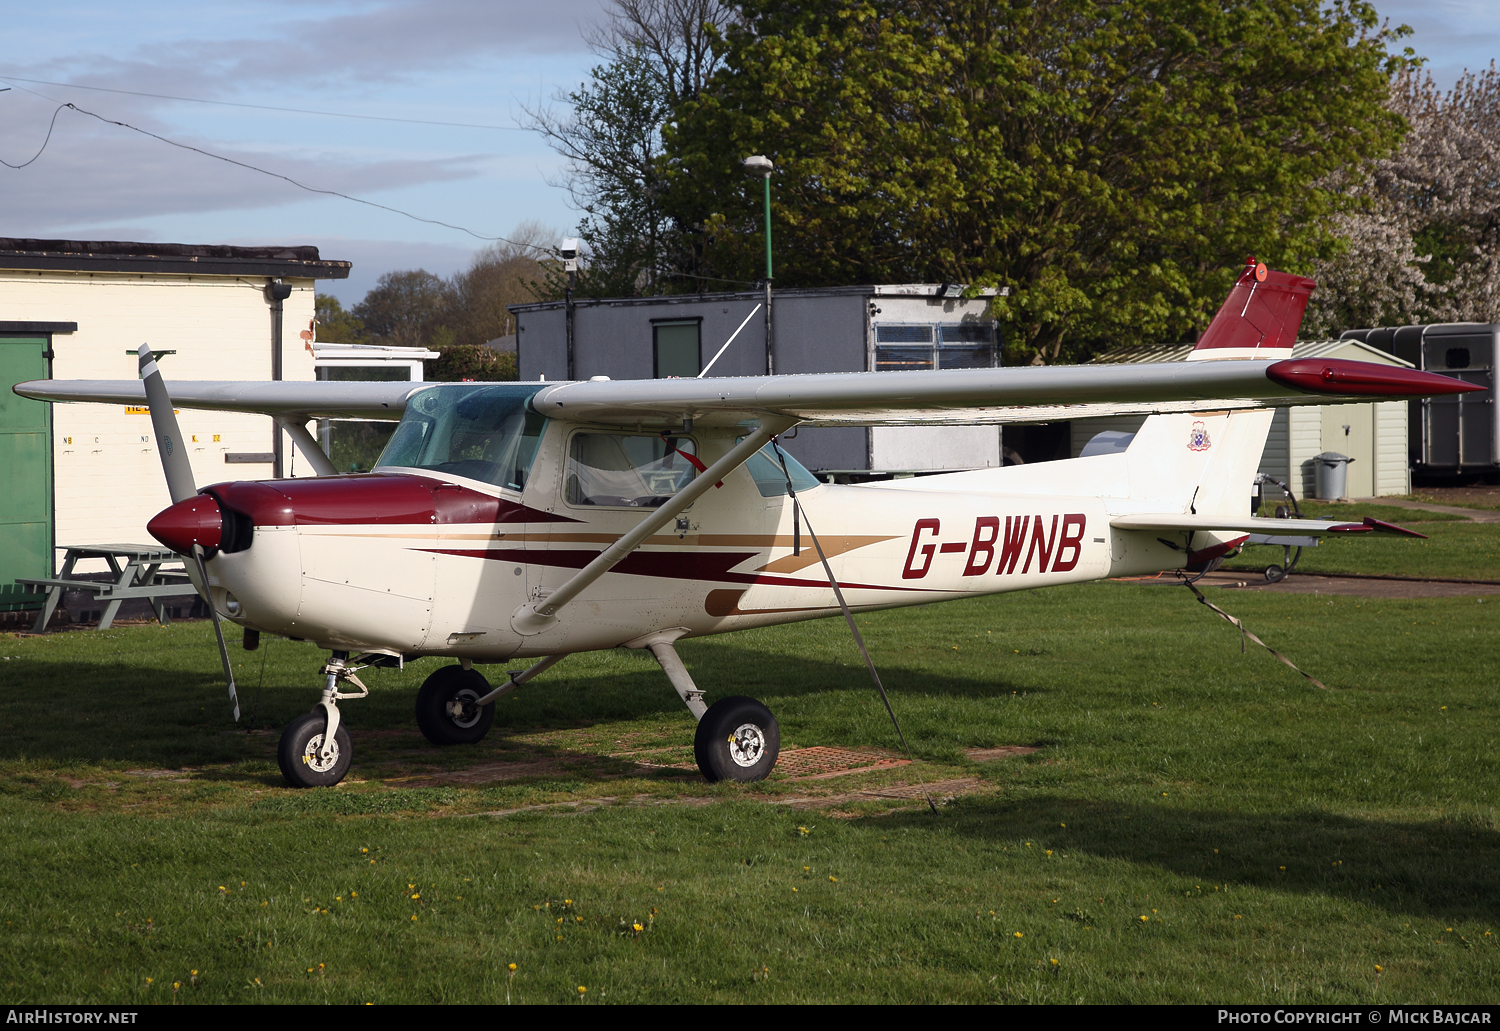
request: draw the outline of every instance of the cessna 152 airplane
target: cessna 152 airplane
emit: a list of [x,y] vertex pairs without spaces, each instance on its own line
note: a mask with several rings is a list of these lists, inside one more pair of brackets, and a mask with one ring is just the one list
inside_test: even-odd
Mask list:
[[[150,533],[183,555],[213,614],[231,697],[235,691],[219,619],[243,626],[249,648],[262,632],[315,642],[330,653],[321,702],[283,730],[279,765],[292,786],[334,785],[347,773],[353,752],[338,703],[367,693],[356,671],[430,655],[457,659],[428,678],[416,695],[416,724],[435,745],[479,741],[492,726],[494,703],[570,653],[621,646],[650,649],[697,722],[695,755],[707,779],[756,780],[770,773],[780,749],[776,719],[759,701],[734,695],[708,705],[673,648],[679,639],[834,615],[842,604],[863,611],[1172,569],[1202,570],[1256,533],[1310,535],[1378,531],[1411,533],[1371,519],[1355,523],[1253,517],[1246,506],[1275,406],[1431,395],[1481,389],[1444,376],[1353,361],[1289,358],[1313,282],[1250,260],[1188,361],[1153,364],[605,382],[518,383],[164,382],[146,344],[140,347],[142,381],[29,381],[13,388],[22,397],[149,405],[173,504],[149,522]],[[823,484],[780,449],[777,436],[798,425],[1007,423],[1130,413],[1149,415],[1125,450],[1067,460],[854,486]],[[316,467],[318,477],[194,486],[172,406],[271,414]],[[400,418],[373,473],[338,475],[305,426],[312,418]],[[536,659],[494,688],[474,665]]]

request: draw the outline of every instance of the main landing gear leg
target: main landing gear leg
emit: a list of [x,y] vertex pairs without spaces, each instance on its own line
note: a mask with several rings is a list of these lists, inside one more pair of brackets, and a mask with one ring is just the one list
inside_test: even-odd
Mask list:
[[694,751],[699,768],[709,782],[725,780],[752,781],[764,779],[773,769],[779,755],[779,725],[768,708],[756,700],[741,695],[721,699],[710,706],[705,705],[702,691],[698,689],[675,650],[674,642],[685,630],[659,632],[627,643],[627,647],[649,648],[679,695],[698,721]]
[[[342,724],[337,701],[367,697],[368,689],[354,673],[363,666],[349,666],[347,652],[335,651],[322,671],[326,677],[322,698],[313,711],[291,722],[284,730],[278,746],[278,763],[287,782],[294,787],[332,786],[342,780],[349,768],[352,758],[352,743]],[[341,681],[347,681],[357,688],[358,692],[345,692],[338,690]]]

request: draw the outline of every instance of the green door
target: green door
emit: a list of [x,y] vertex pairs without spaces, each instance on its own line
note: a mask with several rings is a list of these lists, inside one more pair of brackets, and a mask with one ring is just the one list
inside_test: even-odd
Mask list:
[[36,594],[25,595],[15,581],[19,577],[50,577],[53,573],[53,530],[51,440],[51,412],[49,404],[19,397],[9,388],[19,381],[48,378],[47,358],[48,339],[41,337],[0,337],[0,610],[39,606],[44,596]]

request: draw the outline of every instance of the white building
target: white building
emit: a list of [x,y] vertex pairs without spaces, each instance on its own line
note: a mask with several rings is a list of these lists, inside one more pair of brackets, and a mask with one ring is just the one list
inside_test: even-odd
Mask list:
[[[166,380],[313,380],[314,285],[317,279],[347,278],[350,262],[321,260],[316,247],[244,247],[0,239],[0,456],[0,541],[0,608],[9,602],[15,577],[53,576],[53,545],[150,542],[144,524],[169,502],[148,415],[143,408],[81,404],[48,405],[16,397],[10,385],[28,379],[136,379],[138,346],[145,341],[157,353]],[[188,445],[195,481],[200,484],[310,472],[266,416],[182,410],[177,416]]]

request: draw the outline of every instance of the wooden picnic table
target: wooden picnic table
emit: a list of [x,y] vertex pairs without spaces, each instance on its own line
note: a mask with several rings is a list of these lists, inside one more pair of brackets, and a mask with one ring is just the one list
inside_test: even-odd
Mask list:
[[[98,629],[108,629],[125,599],[147,598],[159,621],[165,626],[171,619],[162,599],[198,594],[188,577],[183,556],[157,545],[118,544],[58,546],[66,552],[59,576],[50,578],[19,578],[16,582],[25,585],[34,592],[46,589],[47,599],[34,628],[37,633],[43,631],[67,590],[86,591],[105,604]],[[114,577],[113,581],[81,579],[73,575],[78,561],[87,559],[104,559]],[[170,563],[175,567],[163,570],[163,566]]]

